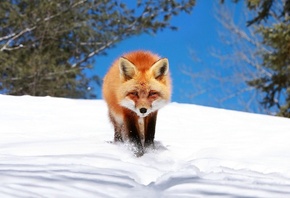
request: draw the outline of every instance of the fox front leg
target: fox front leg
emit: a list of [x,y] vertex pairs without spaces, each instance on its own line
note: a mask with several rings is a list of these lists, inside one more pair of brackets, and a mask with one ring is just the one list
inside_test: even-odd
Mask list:
[[126,135],[128,138],[129,143],[132,143],[133,145],[133,147],[131,148],[133,151],[135,156],[140,157],[144,154],[143,146],[142,146],[140,134],[139,128],[137,126],[137,122],[138,122],[136,117],[128,115],[125,120],[125,127]]
[[145,140],[144,144],[145,148],[152,147],[154,148],[154,141],[155,133],[156,123],[157,115],[157,111],[153,113],[152,113],[145,118]]

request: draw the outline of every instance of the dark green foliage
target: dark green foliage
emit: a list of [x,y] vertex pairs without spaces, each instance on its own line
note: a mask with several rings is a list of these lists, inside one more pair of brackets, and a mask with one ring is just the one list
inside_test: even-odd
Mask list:
[[[254,18],[248,21],[248,25],[257,25],[258,27],[257,33],[262,35],[262,43],[266,48],[267,50],[257,53],[261,55],[263,60],[262,65],[271,75],[265,75],[247,82],[251,86],[255,87],[264,94],[263,100],[260,102],[266,109],[277,109],[277,115],[278,115],[290,118],[290,0],[281,1],[275,0],[247,0],[247,7],[256,13]],[[236,0],[233,2],[237,2],[240,0]]]
[[264,44],[269,47],[269,51],[262,53],[263,61],[263,66],[271,71],[272,76],[265,76],[261,78],[255,79],[249,82],[248,81],[249,85],[257,88],[261,91],[265,93],[265,96],[262,103],[266,108],[270,108],[275,106],[279,109],[278,115],[290,118],[290,20],[286,19],[282,22],[277,24],[272,27],[260,27],[259,31],[262,35]]
[[95,97],[92,87],[94,83],[100,84],[101,80],[96,76],[88,76],[87,71],[92,68],[93,62],[92,57],[105,54],[105,50],[112,47],[118,42],[131,36],[143,33],[154,33],[165,28],[176,29],[170,25],[170,17],[183,12],[190,12],[194,6],[195,0],[165,0],[155,1],[151,0],[145,1],[140,0],[135,3],[134,1],[125,1],[128,3],[120,3],[123,1],[115,0],[89,1],[90,0],[55,0],[49,1],[27,0],[12,0],[0,2],[0,93],[15,95],[25,95],[44,96],[48,95],[52,96],[78,98],[94,98]]

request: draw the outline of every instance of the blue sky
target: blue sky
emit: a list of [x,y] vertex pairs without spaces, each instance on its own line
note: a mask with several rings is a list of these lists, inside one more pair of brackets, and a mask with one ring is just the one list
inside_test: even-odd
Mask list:
[[[220,26],[214,15],[217,4],[217,1],[205,1],[197,0],[196,4],[191,15],[185,14],[183,13],[172,19],[172,25],[177,26],[179,30],[175,31],[168,29],[161,31],[154,35],[143,34],[139,36],[132,37],[117,44],[114,48],[107,50],[107,56],[99,56],[95,58],[95,67],[94,72],[100,76],[103,77],[114,60],[123,54],[130,51],[142,49],[151,51],[158,54],[162,57],[167,57],[169,60],[171,75],[173,82],[173,90],[172,101],[182,103],[191,103],[201,105],[218,107],[239,110],[243,110],[236,101],[232,100],[222,105],[216,102],[213,96],[219,92],[219,86],[215,89],[199,93],[199,90],[195,87],[201,87],[206,90],[207,83],[204,82],[197,79],[195,80],[186,75],[182,71],[191,71],[197,75],[199,71],[203,71],[207,69],[214,69],[222,74],[226,76],[226,72],[218,69],[219,60],[211,55],[210,50],[212,48],[217,48],[221,50],[225,49],[221,44],[218,34],[218,29]],[[97,86],[96,90],[99,99],[101,96],[101,88]],[[230,6],[237,6],[230,2],[229,1]],[[194,97],[189,97],[190,94],[197,95]],[[212,81],[209,77],[208,81]],[[194,56],[192,54],[194,51]],[[197,61],[194,57],[198,59]]]

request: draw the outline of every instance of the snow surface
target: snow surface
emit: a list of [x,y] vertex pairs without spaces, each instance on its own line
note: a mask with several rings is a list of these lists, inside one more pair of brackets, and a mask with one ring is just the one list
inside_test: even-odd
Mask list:
[[156,136],[156,149],[147,151],[142,157],[136,158],[127,146],[119,144],[112,144],[113,134],[113,129],[109,122],[107,115],[107,108],[103,100],[76,100],[46,97],[31,97],[27,96],[17,97],[0,95],[0,197],[154,197],[283,197],[290,197],[290,120],[288,119],[185,104],[172,103],[159,111]]

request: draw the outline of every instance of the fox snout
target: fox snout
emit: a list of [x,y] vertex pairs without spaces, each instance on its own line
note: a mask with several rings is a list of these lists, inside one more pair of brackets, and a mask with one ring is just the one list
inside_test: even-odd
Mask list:
[[143,117],[149,116],[147,115],[151,113],[151,109],[149,108],[147,108],[143,106],[143,107],[138,108],[137,106],[135,113],[136,112],[138,116]]
[[141,108],[139,109],[140,113],[142,113],[143,114],[147,112],[147,109],[145,108]]

